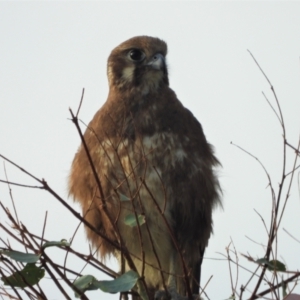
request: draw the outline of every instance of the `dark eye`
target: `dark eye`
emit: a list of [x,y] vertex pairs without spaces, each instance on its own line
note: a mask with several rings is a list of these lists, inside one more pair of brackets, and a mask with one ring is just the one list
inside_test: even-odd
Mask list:
[[145,56],[143,52],[137,49],[132,49],[134,50],[130,50],[129,55],[130,59],[134,61],[138,62],[143,60]]

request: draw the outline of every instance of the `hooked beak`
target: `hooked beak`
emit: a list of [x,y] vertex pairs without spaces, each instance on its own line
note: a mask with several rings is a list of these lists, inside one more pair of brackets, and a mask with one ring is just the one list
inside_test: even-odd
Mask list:
[[160,53],[157,53],[151,58],[147,65],[153,68],[153,69],[160,70],[164,70],[165,68],[165,60],[164,56]]

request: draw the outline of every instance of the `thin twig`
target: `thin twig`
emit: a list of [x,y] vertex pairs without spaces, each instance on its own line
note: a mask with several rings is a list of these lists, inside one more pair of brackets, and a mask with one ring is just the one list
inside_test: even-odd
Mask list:
[[228,260],[228,264],[230,279],[232,294],[233,295],[235,295],[235,290],[233,284],[233,278],[232,274],[231,265],[230,263],[232,259],[231,258],[229,252],[229,248],[231,244],[231,241],[228,246],[226,248],[227,256]]
[[299,240],[296,238],[291,234],[284,228],[283,227],[283,231],[284,231],[292,238],[299,243],[300,243],[300,240]]
[[42,247],[42,245],[44,237],[46,225],[48,212],[46,210],[45,217],[43,227],[41,240],[41,244],[40,247]]
[[8,190],[9,188],[9,193],[12,203],[16,219],[18,224],[19,224],[19,220],[17,212],[14,201],[12,194],[12,190],[10,186],[10,184],[8,178],[5,162],[4,160],[3,164],[5,176],[7,182]]
[[80,111],[83,101],[85,89],[83,87],[82,92],[82,93],[79,105],[77,110],[76,117],[78,117]]

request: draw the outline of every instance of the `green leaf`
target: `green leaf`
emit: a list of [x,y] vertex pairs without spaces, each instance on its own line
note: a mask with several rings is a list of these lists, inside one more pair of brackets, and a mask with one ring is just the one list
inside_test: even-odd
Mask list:
[[[73,284],[80,290],[84,292],[88,290],[93,290],[100,289],[105,292],[108,293],[117,293],[131,290],[134,286],[138,280],[139,276],[136,272],[130,270],[124,274],[117,278],[113,280],[109,280],[97,281],[95,277],[91,275],[87,275],[83,276],[76,280],[75,280]],[[76,292],[74,296],[79,297],[79,296]]]
[[102,280],[104,281],[99,281],[97,282],[97,286],[103,291],[109,293],[116,293],[128,291],[132,289],[135,285],[138,279],[139,279],[139,275],[135,272],[131,270],[130,270],[119,277],[113,280],[108,281]]
[[44,249],[48,247],[59,246],[70,246],[70,243],[65,239],[60,240],[62,241],[50,241],[43,244],[42,248]]
[[45,270],[36,266],[35,264],[30,263],[25,266],[23,270],[13,273],[11,276],[7,277],[2,277],[1,280],[5,283],[3,284],[12,286],[16,287],[20,287],[23,288],[28,286],[32,286],[36,284],[43,278],[45,274]]
[[[97,282],[97,280],[94,276],[90,275],[84,275],[74,281],[73,284],[75,286],[81,291],[83,291],[83,292],[87,290],[94,290],[98,289],[98,287],[93,285],[95,284],[93,283]],[[81,296],[79,294],[75,292],[76,299],[77,298]]]
[[137,220],[140,226],[145,223],[145,217],[141,215],[137,215],[137,219],[136,216],[134,214],[130,214],[126,216],[124,220],[125,224],[131,227],[133,227],[137,226]]
[[281,282],[282,290],[282,299],[284,299],[287,295],[287,283],[283,282]]
[[21,252],[17,251],[9,250],[2,250],[0,253],[13,259],[20,262],[27,263],[35,263],[39,260],[40,256],[39,254],[34,254]]
[[269,261],[264,258],[263,258],[256,260],[256,263],[261,264],[265,264],[267,265],[267,269],[271,271],[278,271],[285,272],[286,270],[286,269],[285,265],[281,262],[277,260],[273,260]]
[[257,259],[256,262],[256,263],[261,264],[268,264],[268,260],[267,260],[264,258],[259,258],[261,259]]
[[272,260],[270,261],[269,261],[267,265],[268,265],[268,270],[272,271],[276,271],[285,272],[286,270],[286,269],[285,265],[281,262],[277,260]]

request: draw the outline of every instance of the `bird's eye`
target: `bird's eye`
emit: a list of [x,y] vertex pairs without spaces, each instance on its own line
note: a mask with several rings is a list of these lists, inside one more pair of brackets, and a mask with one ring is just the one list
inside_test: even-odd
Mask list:
[[145,54],[141,51],[137,49],[132,49],[134,50],[130,50],[129,55],[129,56],[132,61],[139,62],[143,60],[145,56]]

